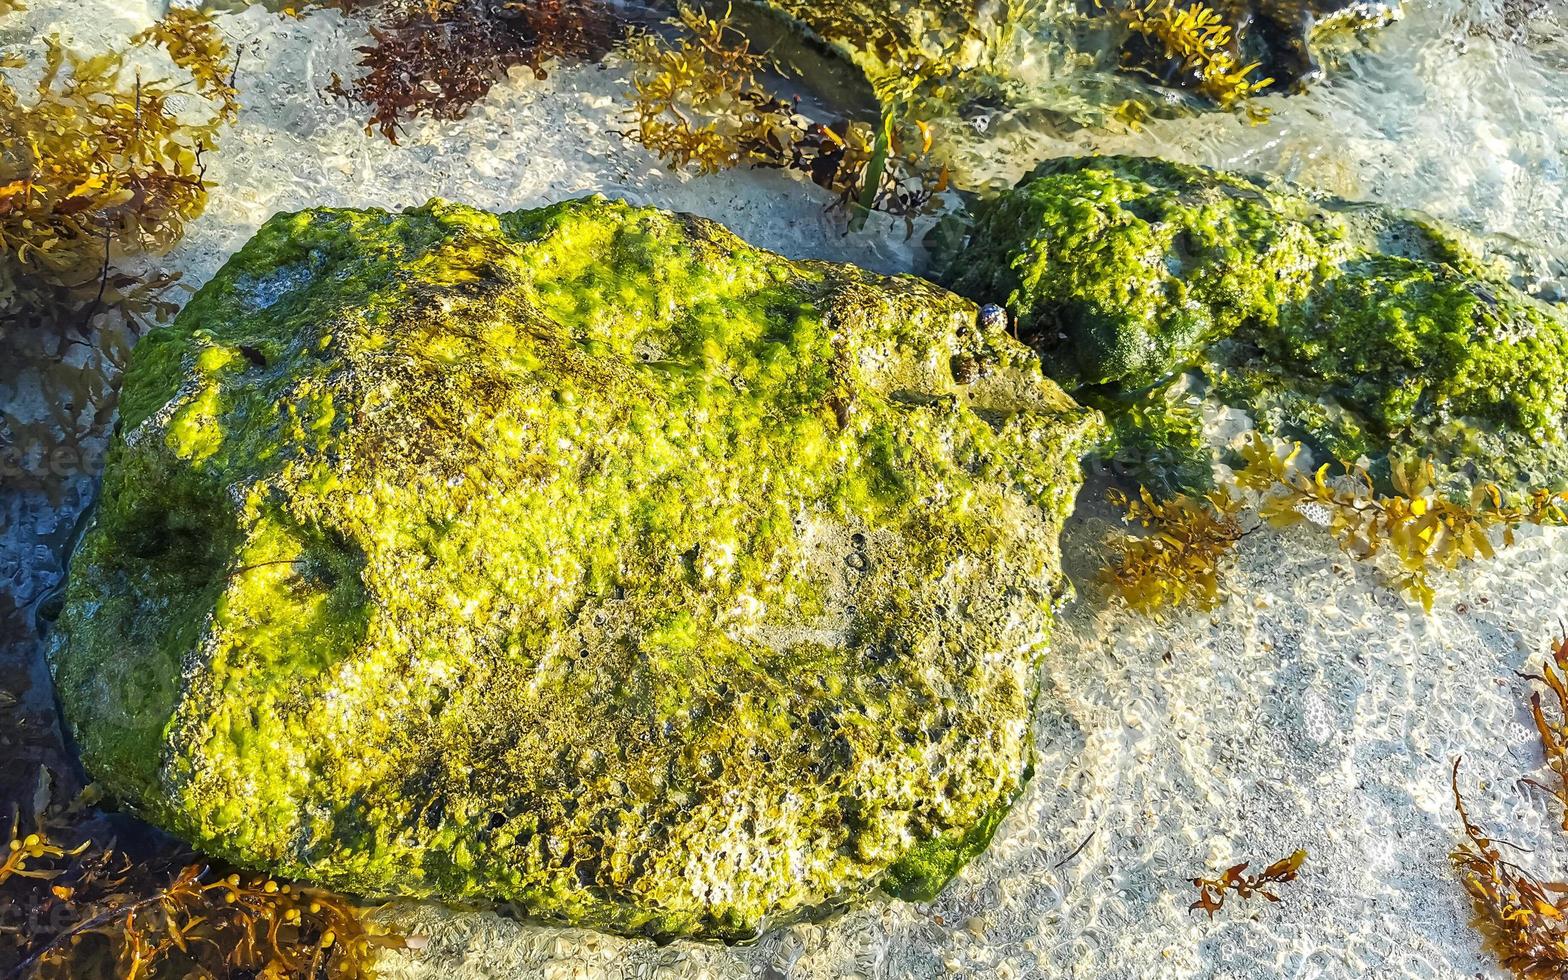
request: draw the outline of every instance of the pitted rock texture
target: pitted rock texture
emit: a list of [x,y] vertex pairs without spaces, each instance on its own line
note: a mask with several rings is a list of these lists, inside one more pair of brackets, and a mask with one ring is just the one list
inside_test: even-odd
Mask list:
[[590,198],[501,216],[439,201],[404,213],[319,209],[274,217],[181,312],[135,349],[96,519],[72,561],[66,605],[49,651],[62,704],[88,769],[119,802],[222,859],[364,895],[512,900],[534,916],[656,936],[750,937],[768,923],[831,907],[877,884],[909,898],[932,894],[983,846],[1028,775],[1034,668],[1062,590],[1056,537],[1079,484],[1078,449],[1099,423],[1042,376],[1034,353],[980,320],[976,306],[919,280],[767,254],[703,219]]

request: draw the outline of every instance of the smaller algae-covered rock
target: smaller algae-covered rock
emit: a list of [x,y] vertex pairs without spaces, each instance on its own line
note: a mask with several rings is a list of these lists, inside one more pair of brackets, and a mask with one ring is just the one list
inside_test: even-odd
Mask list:
[[710,221],[591,198],[502,216],[441,202],[401,213],[321,209],[273,217],[180,314],[137,346],[122,396],[123,434],[111,451],[95,521],[72,560],[66,603],[50,653],[61,703],[90,773],[121,803],[225,860],[366,895],[511,900],[538,917],[659,936],[750,937],[767,923],[830,907],[879,883],[900,896],[929,897],[983,847],[1027,777],[1036,665],[1061,591],[1057,535],[1079,484],[1078,451],[1097,423],[1041,374],[1036,357],[966,301],[920,280],[784,258],[752,247]]
[[[1088,157],[1047,161],[1014,189],[980,205],[966,243],[946,259],[939,277],[974,300],[1006,303],[1023,338],[1040,351],[1047,373],[1090,400],[1147,406],[1160,403],[1165,382],[1194,367],[1205,375],[1215,398],[1247,408],[1263,424],[1341,458],[1426,457],[1458,488],[1480,479],[1519,489],[1568,483],[1568,318],[1561,309],[1523,294],[1457,236],[1417,217],[1315,196],[1262,180],[1152,159]],[[1190,443],[1191,427],[1158,424]]]
[[1046,162],[1012,190],[982,204],[966,246],[954,254],[941,274],[951,288],[982,301],[1005,302],[1025,338],[1045,354],[1047,371],[1069,387],[1102,385],[1139,388],[1169,375],[1219,337],[1231,334],[1250,319],[1275,319],[1280,305],[1304,299],[1335,254],[1340,228],[1317,218],[1305,202],[1273,196],[1252,180],[1157,161],[1133,158],[1065,158]]

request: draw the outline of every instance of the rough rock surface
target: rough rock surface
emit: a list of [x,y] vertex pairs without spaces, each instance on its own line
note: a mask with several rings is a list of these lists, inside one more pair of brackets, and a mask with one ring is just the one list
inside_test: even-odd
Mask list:
[[979,323],[975,306],[922,281],[767,254],[703,219],[587,199],[500,216],[438,201],[407,212],[316,210],[273,217],[167,328],[143,340],[125,377],[122,434],[111,451],[96,519],[72,561],[66,605],[49,652],[62,704],[89,771],[123,804],[221,858],[363,894],[512,900],[536,916],[654,935],[751,936],[767,922],[831,906],[880,881],[897,895],[930,895],[983,845],[1028,775],[1034,671],[1061,588],[1056,537],[1079,484],[1078,446],[1098,424],[1042,375],[1031,351]]
[[[1047,161],[1012,190],[980,206],[966,245],[947,259],[939,279],[977,301],[1006,303],[1022,337],[1039,350],[1047,373],[1091,401],[1160,408],[1167,382],[1191,368],[1203,372],[1212,397],[1249,410],[1260,424],[1338,458],[1430,457],[1455,490],[1481,479],[1518,489],[1568,484],[1568,314],[1511,286],[1504,268],[1484,260],[1476,246],[1420,217],[1310,195],[1275,183],[1147,158],[1084,157]],[[1167,417],[1152,424],[1156,428],[1190,444],[1194,430]]]

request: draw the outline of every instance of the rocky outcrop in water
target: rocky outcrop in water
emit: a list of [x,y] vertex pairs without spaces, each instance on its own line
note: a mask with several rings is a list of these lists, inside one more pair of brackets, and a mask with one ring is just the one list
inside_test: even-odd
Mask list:
[[[1154,159],[1089,157],[1048,161],[1013,189],[981,205],[966,244],[948,259],[938,278],[977,301],[1006,303],[1023,338],[1040,352],[1046,371],[1069,390],[1109,408],[1161,409],[1171,379],[1195,369],[1206,397],[1247,410],[1263,428],[1307,442],[1321,454],[1346,460],[1430,457],[1452,489],[1493,480],[1509,488],[1562,487],[1568,476],[1568,318],[1561,308],[1528,297],[1459,236],[1419,217],[1313,196],[1278,184]],[[1150,452],[1179,438],[1192,446],[1193,427],[1163,421]]]
[[[1171,4],[1170,9],[1177,12],[1205,7],[1217,15],[1218,23],[1229,28],[1228,43],[1222,46],[1236,66],[1257,64],[1256,77],[1273,79],[1272,91],[1279,89],[1299,89],[1323,75],[1317,47],[1327,37],[1383,27],[1402,16],[1401,0],[1218,0],[1211,2],[1194,1]],[[1124,50],[1126,63],[1169,85],[1191,87],[1197,83],[1190,52],[1154,42],[1150,37],[1136,35]],[[1200,50],[1194,35],[1191,50]]]
[[439,202],[406,212],[316,210],[273,217],[167,327],[138,345],[124,384],[122,433],[109,457],[97,517],[72,562],[66,605],[49,651],[61,702],[89,770],[117,801],[220,858],[358,894],[513,900],[535,916],[652,935],[751,936],[766,923],[831,906],[879,882],[897,895],[929,897],[984,845],[1028,775],[1034,668],[1062,590],[1056,537],[1079,484],[1078,448],[1097,423],[1041,374],[1035,355],[978,317],[977,307],[922,281],[764,253],[705,220],[591,198],[502,216]]
[[864,73],[875,92],[883,98],[907,94],[923,83],[951,78],[980,67],[1009,23],[1009,15],[1003,5],[975,0],[831,0],[822,3],[809,0],[752,0],[755,5],[778,16],[848,60]]
[[[752,0],[752,7],[768,12],[858,67],[886,106],[919,96],[924,111],[974,100],[1005,102],[1009,64],[1035,44],[1019,37],[1035,37],[1059,55],[1120,66],[1164,85],[1188,89],[1228,107],[1242,77],[1256,83],[1272,79],[1265,93],[1299,89],[1323,75],[1318,49],[1326,40],[1384,26],[1402,16],[1400,0],[1218,0],[1213,3],[1133,0],[1050,10],[968,0]],[[1118,21],[1136,28],[1128,32],[1106,27]],[[842,95],[841,84],[817,86]],[[797,49],[785,39],[784,50]]]

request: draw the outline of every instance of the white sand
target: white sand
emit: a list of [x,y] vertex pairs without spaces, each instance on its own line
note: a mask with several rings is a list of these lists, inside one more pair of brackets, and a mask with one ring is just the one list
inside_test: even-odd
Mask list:
[[[1312,528],[1252,534],[1243,545],[1233,600],[1211,615],[1187,615],[1163,626],[1123,611],[1094,585],[1109,514],[1092,488],[1068,534],[1069,571],[1080,590],[1044,668],[1037,777],[988,850],[932,905],[875,902],[828,923],[779,929],[749,948],[653,944],[425,906],[403,910],[431,939],[424,952],[390,958],[392,977],[891,977],[953,975],[1012,977],[1465,977],[1498,975],[1466,924],[1468,905],[1444,858],[1458,831],[1446,783],[1451,758],[1463,754],[1474,816],[1528,847],[1549,872],[1568,851],[1553,809],[1515,779],[1543,768],[1525,708],[1529,685],[1513,673],[1539,660],[1559,616],[1567,616],[1568,533],[1531,533],[1500,561],[1443,578],[1435,613],[1426,617]],[[415,124],[399,148],[363,134],[355,113],[320,94],[333,71],[348,75],[362,28],[331,13],[291,22],[254,9],[222,21],[246,51],[239,81],[245,113],[212,162],[212,206],[167,262],[199,284],[273,212],[320,204],[401,206],[439,195],[502,210],[598,191],[718,218],[752,241],[787,254],[847,260],[890,272],[915,268],[920,255],[893,221],[846,237],[816,188],[773,172],[681,179],[616,136],[618,72],[586,66],[501,86],[464,122]],[[1568,253],[1568,82],[1556,48],[1529,50],[1472,31],[1490,12],[1474,4],[1433,0],[1320,95],[1279,103],[1274,122],[1255,128],[1216,118],[1164,123],[1134,138],[1085,134],[1029,153],[1099,147],[1266,168],[1328,188],[1425,208],[1547,245],[1559,265]],[[1263,864],[1300,846],[1310,853],[1300,881],[1284,886],[1281,903],[1228,906],[1211,921],[1188,911],[1188,877],[1247,859]],[[25,46],[29,29],[51,24],[89,44],[136,29],[146,12],[97,0],[39,0],[7,36]],[[37,503],[10,501],[0,545],[28,582],[57,576],[57,555],[34,545],[56,518]],[[997,173],[1026,166],[1016,147],[995,148]]]
[[[641,148],[615,135],[626,123],[619,95],[626,88],[622,73],[592,65],[561,68],[542,83],[520,69],[460,122],[415,120],[397,146],[363,132],[365,109],[337,101],[323,92],[335,72],[348,79],[356,75],[354,47],[368,42],[362,22],[325,10],[294,21],[255,7],[220,20],[243,54],[237,82],[244,109],[237,125],[222,135],[221,151],[212,155],[208,175],[214,186],[208,210],[169,259],[193,284],[203,281],[273,213],[321,205],[398,208],[439,196],[494,210],[526,208],[596,192],[718,219],[752,242],[785,254],[850,261],[885,272],[910,268],[917,242],[905,240],[903,224],[882,218],[869,233],[846,237],[841,218],[825,214],[826,192],[775,171],[744,171],[703,178],[675,174]],[[50,1],[27,14],[33,23],[48,23],[86,45],[107,32],[89,11],[104,3]],[[140,8],[139,0],[123,0],[115,9]],[[138,17],[121,20],[134,30]]]

